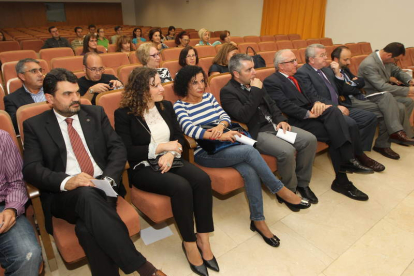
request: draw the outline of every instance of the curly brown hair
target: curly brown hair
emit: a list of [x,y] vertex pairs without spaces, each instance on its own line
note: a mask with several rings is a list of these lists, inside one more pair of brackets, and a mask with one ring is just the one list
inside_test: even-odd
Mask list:
[[150,81],[152,77],[152,83],[157,74],[157,70],[152,68],[144,67],[138,67],[133,70],[129,76],[127,84],[121,98],[120,107],[123,108],[128,107],[130,110],[129,114],[132,114],[144,118],[144,113],[148,111],[148,103],[151,99],[150,90]]

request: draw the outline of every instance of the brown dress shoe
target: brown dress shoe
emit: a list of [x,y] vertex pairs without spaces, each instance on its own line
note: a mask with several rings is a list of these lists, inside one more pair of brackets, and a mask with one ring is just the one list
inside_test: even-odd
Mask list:
[[383,148],[373,147],[373,150],[379,153],[388,158],[396,160],[400,159],[400,155],[392,150],[391,148]]
[[153,274],[153,276],[168,276],[160,270],[156,270]]
[[363,166],[370,168],[376,172],[380,172],[385,170],[385,166],[378,162],[372,159],[365,154],[362,155],[358,156],[357,157],[357,158]]
[[396,132],[390,135],[390,141],[393,142],[400,144],[409,145],[414,145],[414,139],[410,139],[406,134],[405,131],[401,130],[401,131]]

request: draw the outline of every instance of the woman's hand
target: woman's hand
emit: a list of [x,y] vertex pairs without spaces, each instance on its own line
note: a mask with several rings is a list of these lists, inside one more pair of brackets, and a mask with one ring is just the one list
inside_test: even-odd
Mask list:
[[161,157],[160,158],[158,164],[160,167],[162,175],[163,174],[166,172],[168,172],[171,168],[174,158],[173,154],[172,154],[168,152]]
[[171,141],[167,143],[160,143],[157,148],[156,151],[157,154],[166,151],[174,151],[180,154],[181,154],[183,150],[182,145],[177,141],[179,140],[174,140],[176,141]]
[[241,134],[237,131],[229,131],[225,133],[221,135],[222,136],[218,139],[221,141],[229,141],[233,143],[236,141],[235,135],[236,137],[236,135],[240,137],[241,137]]
[[217,126],[207,130],[207,132],[211,132],[210,140],[211,138],[211,140],[215,140],[219,139],[223,134],[224,128],[224,126],[220,124],[218,125]]

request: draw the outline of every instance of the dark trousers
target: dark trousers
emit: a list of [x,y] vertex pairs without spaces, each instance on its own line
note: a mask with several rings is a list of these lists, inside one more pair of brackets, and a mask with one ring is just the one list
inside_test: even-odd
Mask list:
[[356,154],[361,155],[365,151],[371,151],[377,125],[377,118],[375,114],[369,111],[357,108],[351,107],[349,109],[349,116],[345,116],[347,120],[351,119],[355,121],[359,129],[360,140],[360,144],[361,150],[358,149],[358,145],[355,145]]
[[97,188],[89,187],[80,187],[70,191],[60,193],[55,195],[52,202],[52,215],[65,220],[72,224],[76,224],[75,230],[80,244],[85,252],[91,268],[92,275],[101,276],[108,276],[119,275],[119,267],[127,274],[134,272],[141,266],[146,263],[146,259],[141,253],[137,251],[132,241],[129,236],[128,229],[117,213],[115,209],[108,204],[105,193]]
[[132,184],[136,187],[145,191],[168,196],[171,198],[171,202],[173,214],[178,227],[184,241],[189,242],[197,241],[194,231],[194,223],[193,216],[195,219],[197,232],[202,233],[208,233],[214,231],[212,212],[212,195],[211,182],[209,176],[203,171],[187,161],[183,160],[184,166],[180,168],[174,168],[163,174],[154,171],[149,167],[139,168],[131,173]]
[[310,132],[315,135],[318,141],[325,142],[329,145],[329,151],[335,172],[338,172],[341,166],[341,163],[354,157],[354,143],[358,144],[359,138],[359,130],[355,121],[345,119],[349,116],[343,116],[340,110],[336,107],[333,106],[325,110],[325,112],[317,118],[300,120],[294,119],[289,119],[289,123],[295,126]]

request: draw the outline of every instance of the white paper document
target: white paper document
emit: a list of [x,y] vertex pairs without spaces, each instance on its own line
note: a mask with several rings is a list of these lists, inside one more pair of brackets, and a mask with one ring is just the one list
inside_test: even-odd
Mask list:
[[164,223],[161,223],[155,226],[158,228],[149,227],[145,229],[142,229],[140,234],[143,241],[145,245],[148,245],[155,242],[173,235],[172,231],[171,230],[168,225]]
[[237,142],[241,142],[240,143],[255,147],[255,143],[257,143],[257,141],[253,139],[242,134],[241,136],[236,135],[234,136]]
[[118,195],[112,187],[110,183],[106,180],[98,180],[94,179],[92,180],[91,180],[96,187],[97,188],[103,190],[107,196],[112,197],[117,197]]
[[386,91],[382,92],[373,93],[368,95],[365,95],[366,98],[373,97],[373,96],[382,95],[388,92]]
[[293,132],[287,131],[285,132],[287,133],[284,133],[282,128],[279,128],[278,132],[277,132],[276,136],[292,144],[294,144],[297,135],[298,134]]

